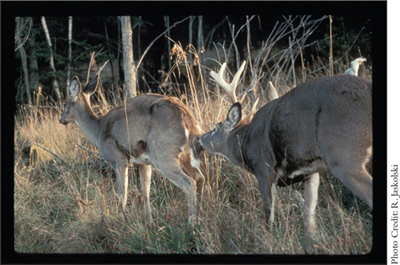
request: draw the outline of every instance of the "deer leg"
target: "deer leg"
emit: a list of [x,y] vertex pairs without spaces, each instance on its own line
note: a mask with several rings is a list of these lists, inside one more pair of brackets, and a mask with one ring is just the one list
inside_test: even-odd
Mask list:
[[333,154],[338,154],[345,153],[346,155],[346,150],[339,152],[338,150],[334,150],[331,155],[326,160],[326,162],[329,167],[334,175],[348,188],[358,197],[361,199],[373,209],[373,179],[370,174],[366,171],[365,165],[369,160],[371,154],[369,148],[364,150],[360,148],[358,149],[354,147],[352,150],[348,150],[347,149],[347,153],[351,154],[351,159],[344,156],[344,157],[339,155],[335,156]]
[[[348,167],[339,166],[335,166],[330,169],[336,177],[348,188],[357,196],[365,202],[372,210],[373,208],[372,194],[373,188],[373,179],[366,170],[365,167],[351,168],[349,164]],[[354,165],[351,166],[354,167]]]
[[305,194],[304,214],[303,212],[304,218],[304,223],[305,233],[307,237],[313,238],[315,233],[316,227],[316,217],[315,210],[317,205],[318,195],[318,190],[320,181],[319,172],[310,174],[304,183]]
[[139,165],[139,169],[141,188],[142,196],[143,196],[146,215],[147,221],[150,224],[154,223],[153,222],[151,214],[151,210],[149,197],[150,197],[151,176],[152,171],[151,166],[152,165]]
[[271,226],[274,221],[274,215],[275,201],[276,189],[276,185],[275,183],[271,183],[267,178],[263,177],[257,177],[262,198],[263,202],[263,208],[267,222]]
[[182,157],[181,160],[183,166],[187,171],[192,179],[196,181],[196,194],[197,198],[196,205],[196,217],[199,217],[200,213],[200,209],[202,198],[204,184],[205,178],[197,167],[193,167],[191,164],[189,155]]
[[128,167],[125,165],[121,166],[115,166],[114,169],[116,173],[118,189],[118,202],[119,200],[118,206],[121,216],[127,220],[125,213],[125,210],[127,199],[128,180],[127,175]]
[[271,181],[271,176],[273,176],[273,171],[268,168],[267,167],[264,162],[260,163],[255,163],[254,166],[255,175],[258,181],[261,194],[263,202],[263,211],[264,209],[266,219],[269,225],[272,225],[274,218],[275,199],[276,191],[276,185],[275,181]]
[[177,158],[175,158],[170,160],[166,160],[153,162],[157,169],[168,179],[177,186],[181,188],[185,192],[187,196],[189,209],[189,220],[195,216],[196,202],[196,182],[182,171],[180,167],[180,164]]

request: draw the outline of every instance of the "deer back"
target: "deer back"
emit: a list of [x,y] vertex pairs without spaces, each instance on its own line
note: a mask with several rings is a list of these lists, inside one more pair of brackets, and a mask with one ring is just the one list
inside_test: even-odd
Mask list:
[[[321,142],[329,149],[333,149],[337,146],[347,144],[355,148],[368,146],[372,144],[372,83],[361,78],[349,75],[341,75],[316,79],[305,83],[292,90],[283,96],[267,104],[256,113],[251,123],[246,126],[245,135],[241,148],[243,155],[244,163],[250,166],[257,156],[262,155],[273,166],[284,167],[287,174],[323,156],[320,146]],[[335,132],[327,137],[327,132]],[[326,156],[331,150],[326,150]]]
[[102,129],[100,137],[104,143],[110,139],[115,140],[120,150],[124,152],[127,156],[140,152],[152,150],[142,150],[148,148],[155,148],[167,151],[171,148],[180,148],[187,144],[192,139],[197,137],[200,133],[199,129],[193,116],[186,106],[182,102],[177,99],[155,94],[144,94],[131,99],[110,111],[106,115],[99,119],[99,124]]

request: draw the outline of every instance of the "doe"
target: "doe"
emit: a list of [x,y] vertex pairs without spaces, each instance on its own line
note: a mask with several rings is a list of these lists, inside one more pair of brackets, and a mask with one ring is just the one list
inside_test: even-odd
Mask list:
[[[140,183],[148,222],[152,223],[149,195],[151,179],[152,165],[168,179],[183,190],[187,196],[189,208],[189,217],[198,216],[203,191],[204,177],[199,170],[200,162],[198,158],[200,147],[198,140],[201,135],[201,130],[188,107],[176,98],[155,94],[144,94],[128,100],[119,106],[111,110],[104,116],[98,117],[91,108],[90,97],[95,91],[99,82],[99,74],[83,88],[77,76],[73,78],[68,89],[68,98],[59,122],[66,125],[71,122],[76,122],[89,142],[98,148],[100,153],[113,168],[117,176],[119,209],[122,216],[126,219],[125,210],[127,199],[128,180],[127,173],[129,164],[139,164]],[[186,170],[187,174],[182,170],[182,166]]]

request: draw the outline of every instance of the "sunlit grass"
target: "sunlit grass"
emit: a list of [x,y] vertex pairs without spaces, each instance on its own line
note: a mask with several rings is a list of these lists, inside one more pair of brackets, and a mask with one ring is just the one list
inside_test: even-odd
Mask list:
[[[255,177],[220,157],[204,153],[202,171],[206,178],[200,223],[192,228],[188,223],[187,202],[184,192],[155,171],[152,176],[151,203],[155,225],[151,227],[146,223],[141,195],[135,188],[139,185],[139,179],[134,170],[130,170],[129,190],[127,211],[128,223],[122,222],[118,217],[117,207],[116,184],[112,171],[98,170],[99,157],[77,145],[90,146],[76,125],[60,125],[57,111],[40,110],[41,119],[16,117],[15,152],[15,205],[15,251],[25,253],[177,253],[218,254],[255,253],[304,254],[304,236],[302,214],[294,189],[301,193],[302,186],[298,184],[290,188],[279,188],[276,206],[276,220],[271,229],[267,227],[262,208],[261,197]],[[337,180],[328,174],[321,184],[317,209],[319,246],[321,252],[327,254],[357,254],[368,253],[372,246],[372,217],[369,209]],[[210,112],[218,113],[219,104],[209,102]],[[64,162],[45,150],[32,144],[37,143],[58,155]],[[206,123],[213,124],[214,120],[206,120],[214,115],[204,113]]]

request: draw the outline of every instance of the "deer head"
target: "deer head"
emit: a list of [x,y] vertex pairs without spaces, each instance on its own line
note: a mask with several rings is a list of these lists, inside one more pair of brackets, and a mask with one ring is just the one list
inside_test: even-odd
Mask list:
[[76,121],[83,115],[82,110],[90,110],[92,115],[97,116],[91,111],[90,102],[90,96],[96,91],[98,84],[99,79],[99,75],[96,75],[83,89],[78,77],[75,76],[71,81],[68,90],[68,98],[66,102],[64,107],[65,107],[63,112],[59,120],[62,124],[66,125],[71,122]]
[[[242,111],[240,103],[236,102],[232,106],[229,111],[225,120],[216,124],[212,130],[201,137],[200,142],[203,148],[209,152],[213,153],[222,154],[227,154],[229,153],[228,149],[229,145],[228,141],[233,130],[242,127],[237,125],[242,121]],[[223,155],[230,160],[228,155]]]

